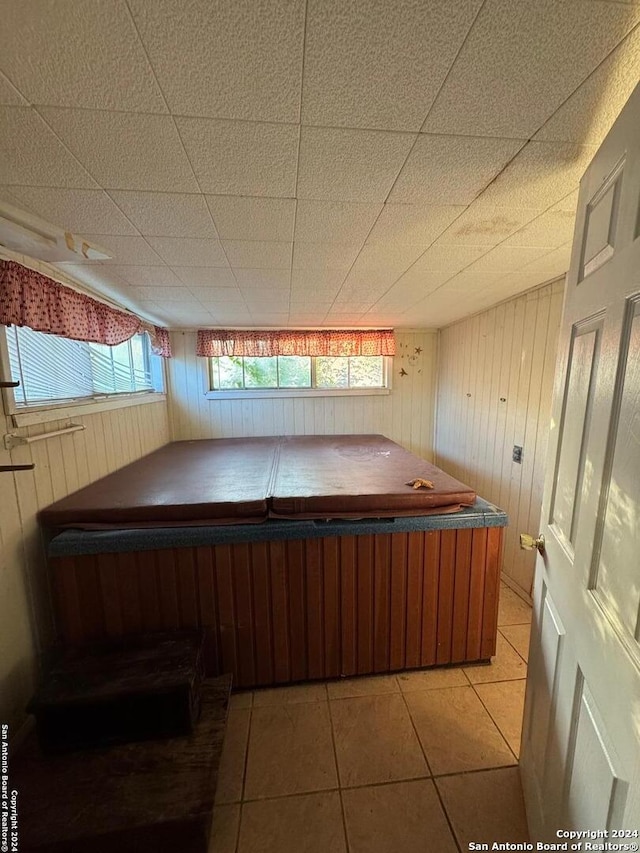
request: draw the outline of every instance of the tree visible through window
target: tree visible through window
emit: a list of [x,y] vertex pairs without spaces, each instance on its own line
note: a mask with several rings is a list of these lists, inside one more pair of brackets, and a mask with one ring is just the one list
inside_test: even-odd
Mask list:
[[372,357],[318,357],[296,356],[252,357],[223,356],[210,358],[212,390],[275,389],[370,389],[386,387],[384,358],[380,356]]

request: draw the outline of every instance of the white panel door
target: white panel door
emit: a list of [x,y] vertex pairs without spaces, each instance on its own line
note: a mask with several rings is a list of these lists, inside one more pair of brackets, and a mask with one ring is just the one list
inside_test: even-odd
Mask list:
[[[640,826],[640,90],[638,86],[582,179],[561,331],[540,532],[545,536],[545,551],[537,557],[530,665],[525,708],[521,769],[532,840],[561,841],[558,831],[596,831],[611,843],[639,844]],[[615,837],[620,830],[630,831],[630,838]]]

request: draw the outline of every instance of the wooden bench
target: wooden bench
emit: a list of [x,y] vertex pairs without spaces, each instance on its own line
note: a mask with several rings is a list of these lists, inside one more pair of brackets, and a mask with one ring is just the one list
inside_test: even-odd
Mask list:
[[34,732],[10,764],[11,787],[18,790],[19,848],[22,853],[157,853],[207,853],[218,769],[221,755],[232,676],[223,676],[203,682],[201,715],[192,735],[168,739],[125,744],[109,748],[52,756],[42,756]]

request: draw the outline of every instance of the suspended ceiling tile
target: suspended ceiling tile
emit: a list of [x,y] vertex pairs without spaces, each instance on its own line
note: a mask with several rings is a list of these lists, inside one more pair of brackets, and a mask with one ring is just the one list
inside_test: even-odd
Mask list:
[[16,186],[14,187],[0,187],[0,196],[4,197],[9,193],[17,206],[29,211],[65,230],[76,232],[87,231],[94,234],[128,235],[137,234],[137,230],[103,190],[70,189],[43,187]]
[[0,105],[28,106],[28,102],[8,79],[0,72]]
[[530,246],[525,247],[501,245],[493,249],[475,262],[467,271],[471,275],[478,273],[488,272],[492,273],[497,272],[502,273],[519,270],[527,264],[541,257],[548,252],[548,247]]
[[102,266],[77,264],[66,262],[62,262],[53,265],[63,273],[63,278],[68,279],[71,287],[76,281],[100,293],[118,298],[132,298],[135,294],[129,283],[110,267]]
[[246,297],[246,302],[249,308],[252,313],[275,313],[288,312],[289,308],[289,298],[288,294],[281,294],[276,292],[273,296],[265,294],[258,296]]
[[0,107],[0,137],[2,141],[0,148],[0,184],[15,185],[61,187],[97,188],[98,184],[78,161],[57,138],[40,116],[32,108],[18,107]]
[[500,206],[508,206],[538,208],[544,209],[554,204],[575,188],[596,151],[595,146],[582,146],[569,143],[529,142],[514,159],[483,193],[482,201]]
[[106,189],[152,190],[172,192],[197,192],[198,188],[172,118],[168,116],[41,107],[40,112],[56,133],[97,181]]
[[246,303],[245,299],[239,289],[235,288],[218,287],[212,286],[210,287],[190,287],[189,290],[198,300],[204,304],[213,304],[225,306],[235,306],[239,305],[244,306]]
[[342,269],[346,271],[353,263],[361,248],[361,244],[321,243],[307,243],[296,240],[294,243],[293,268],[301,270],[312,269]]
[[180,286],[181,282],[172,270],[166,266],[160,265],[143,266],[125,265],[111,265],[103,267],[110,272],[114,272],[130,284],[137,287],[153,286],[157,287],[172,286]]
[[217,326],[226,325],[230,326],[237,325],[247,325],[251,320],[251,316],[247,308],[235,308],[227,310],[217,308],[216,306],[210,306],[209,310],[212,314],[213,320]]
[[385,270],[389,272],[396,271],[398,275],[402,273],[424,253],[424,246],[396,243],[372,243],[364,246],[354,265],[354,270],[365,271]]
[[627,36],[623,42],[593,73],[546,122],[534,137],[538,140],[551,141],[569,141],[582,143],[599,144],[604,138],[638,82],[638,67],[640,60],[640,28]]
[[278,197],[294,197],[295,185],[298,139],[298,126],[251,122],[193,118],[177,118],[176,122],[201,189],[204,193]]
[[238,268],[235,272],[238,286],[243,289],[280,289],[285,288],[289,289],[290,285],[290,276],[291,274],[289,269],[267,268],[263,269],[255,268]]
[[190,267],[177,266],[171,268],[182,283],[191,288],[199,287],[235,288],[237,285],[236,279],[231,269],[218,267]]
[[355,243],[364,241],[375,222],[382,209],[382,204],[351,203],[336,201],[320,201],[301,199],[297,204],[295,231],[295,238],[302,241]]
[[32,104],[66,106],[109,110],[168,112],[124,2],[69,0],[63,3],[25,3],[20,0],[5,0],[2,5],[2,23],[6,33],[0,55],[0,68]]
[[221,244],[218,240],[191,239],[170,237],[148,237],[148,241],[169,266],[222,267],[228,267],[229,265]]
[[253,320],[259,326],[271,328],[279,328],[287,326],[289,321],[289,317],[288,312],[272,313],[266,313],[259,310],[250,312]]
[[569,268],[572,248],[572,244],[570,242],[546,254],[526,265],[521,271],[524,274],[536,274],[540,273],[543,277],[542,280],[546,280],[552,276],[557,276],[565,274]]
[[364,315],[364,312],[351,312],[347,313],[331,310],[327,314],[324,320],[325,324],[337,327],[347,328],[351,326],[356,327],[360,324],[361,320]]
[[198,300],[186,287],[146,287],[144,288],[137,288],[136,292],[140,298],[150,299],[164,306],[168,303],[177,302],[184,305],[190,303],[196,304]]
[[395,283],[392,292],[400,294],[405,293],[408,295],[417,292],[423,291],[422,295],[426,295],[436,289],[455,274],[455,271],[435,270],[425,270],[417,264],[408,269]]
[[183,0],[130,0],[130,6],[144,45],[172,112],[190,115],[277,121],[296,121],[299,116],[305,2],[301,0],[192,0],[186,6]]
[[639,10],[613,3],[546,0],[515,3],[511,0],[488,0],[478,16],[477,20],[425,122],[423,130],[429,132],[505,137],[529,138],[615,47],[638,19]]
[[466,305],[461,305],[459,301],[461,294],[466,298],[494,284],[504,275],[503,271],[494,271],[476,270],[472,267],[457,274],[437,289],[439,297],[447,296],[452,302],[457,303],[458,310],[462,310],[466,309]]
[[570,212],[575,215],[577,207],[579,191],[579,187],[567,195],[550,208],[551,211],[565,211]]
[[81,237],[91,244],[95,244],[105,249],[112,258],[100,262],[101,265],[124,265],[147,266],[162,264],[162,259],[141,236],[117,236],[81,233]]
[[290,269],[292,243],[284,241],[257,241],[223,240],[222,244],[232,268],[275,269]]
[[[323,268],[322,266],[314,268],[295,268],[295,246],[294,244],[294,265],[291,275],[291,285],[294,292],[307,295],[311,298],[317,297],[319,301],[323,301],[325,293],[334,292],[340,287],[345,278],[348,268]],[[314,244],[301,244],[305,246]]]
[[309,124],[406,130],[419,129],[466,35],[481,4],[481,0],[465,0],[452,4],[446,0],[432,0],[428,4],[402,0],[391,4],[386,0],[336,0],[321,2],[315,1],[308,5],[305,48],[305,67],[302,112],[303,123]]
[[223,239],[269,241],[292,241],[296,204],[295,199],[224,196],[216,196],[208,195],[206,199],[219,235]]
[[488,251],[488,246],[452,246],[438,242],[423,254],[412,269],[423,271],[447,271],[452,275],[471,264]]
[[502,245],[507,246],[534,246],[555,248],[572,240],[575,221],[575,214],[569,211],[559,210],[550,210],[537,218],[507,239]]
[[110,196],[144,236],[158,236],[208,238],[215,238],[217,235],[203,196],[192,194],[119,191],[111,191]]
[[393,204],[386,203],[367,239],[367,243],[399,243],[421,245],[425,248],[433,242],[466,208],[462,205]]
[[473,203],[438,239],[438,244],[461,246],[467,245],[474,246],[486,245],[488,247],[497,245],[536,217],[540,215],[543,211],[523,208],[509,208],[485,205],[477,206]]
[[289,324],[299,328],[303,328],[307,326],[318,326],[323,323],[326,312],[311,313],[299,312],[291,310],[289,313]]
[[378,131],[354,130],[314,127],[303,127],[301,133],[297,192],[298,198],[320,199],[359,202],[384,202],[401,168],[415,138],[414,134],[404,134]]
[[497,139],[462,136],[444,136],[420,135],[390,194],[391,202],[410,203],[422,202],[434,205],[468,205],[475,199],[514,156],[524,143],[522,139]]

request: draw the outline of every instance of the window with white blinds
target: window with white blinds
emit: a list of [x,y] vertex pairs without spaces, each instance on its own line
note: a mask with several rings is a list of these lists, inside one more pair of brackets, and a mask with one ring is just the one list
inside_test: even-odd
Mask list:
[[50,403],[150,391],[163,391],[161,358],[151,353],[147,334],[139,334],[124,343],[114,346],[77,341],[35,331],[27,327],[6,327],[6,337],[12,378],[21,383],[14,391],[15,404],[19,407],[44,406]]

